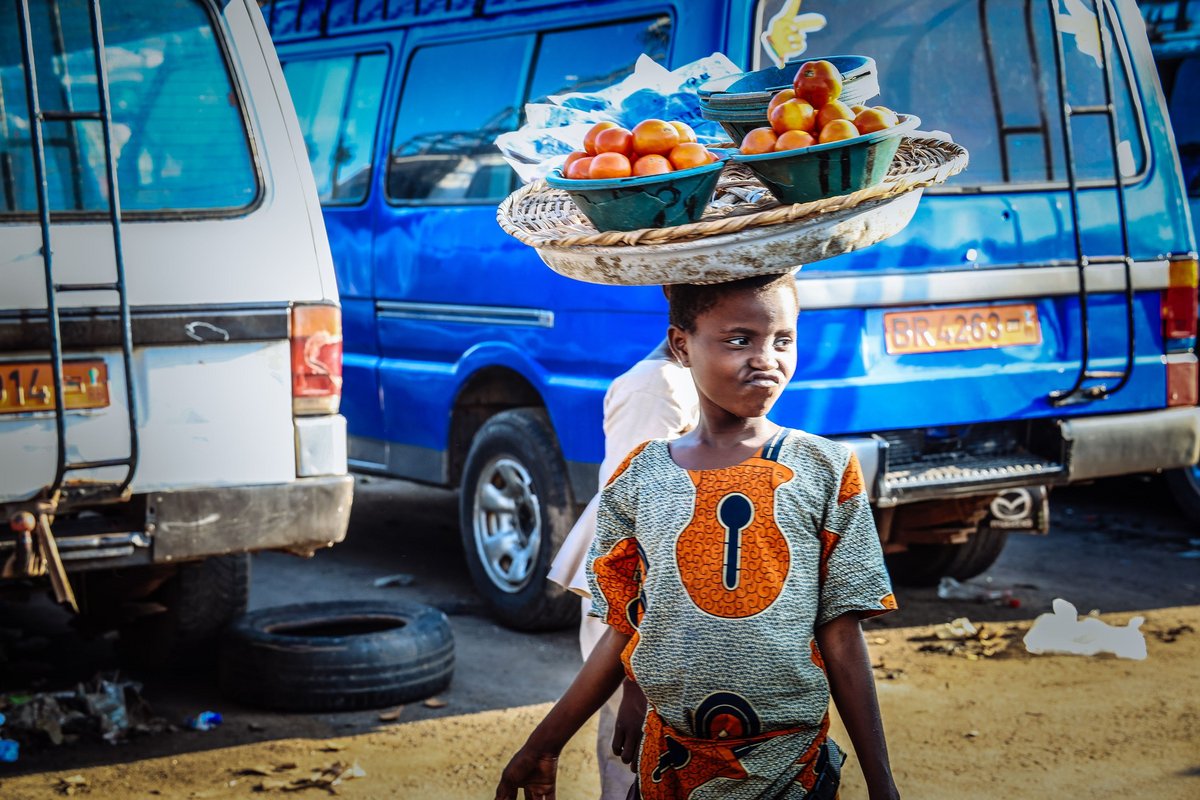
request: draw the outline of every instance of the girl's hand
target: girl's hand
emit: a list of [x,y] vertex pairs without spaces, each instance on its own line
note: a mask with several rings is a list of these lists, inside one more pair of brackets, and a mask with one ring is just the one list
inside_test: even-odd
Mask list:
[[616,720],[612,745],[613,753],[621,758],[624,763],[632,765],[636,759],[642,737],[647,705],[645,696],[636,682],[626,679],[622,685],[623,689],[622,698]]
[[495,800],[515,800],[518,789],[524,789],[525,800],[556,800],[556,777],[558,756],[551,754],[533,752],[524,747],[513,756],[504,770],[495,794]]

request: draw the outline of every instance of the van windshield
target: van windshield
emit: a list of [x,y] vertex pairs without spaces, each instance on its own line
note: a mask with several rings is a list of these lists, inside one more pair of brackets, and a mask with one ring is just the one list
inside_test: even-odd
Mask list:
[[[757,3],[755,64],[768,67],[779,49],[788,61],[844,54],[865,54],[876,60],[881,95],[867,102],[920,116],[923,130],[946,130],[972,154],[970,167],[947,184],[958,187],[1059,183],[1067,180],[1060,97],[1055,63],[1052,13],[1059,13],[1069,103],[1076,107],[1103,105],[1106,84],[1099,49],[1093,45],[1097,20],[1091,3],[1061,3],[1056,0],[882,0],[803,0],[802,4],[772,0]],[[1124,37],[1106,54],[1112,67],[1118,123],[1117,143],[1113,143],[1103,115],[1074,116],[1072,123],[1076,175],[1079,180],[1112,183],[1116,164],[1125,178],[1142,173],[1147,157],[1138,107],[1130,87]],[[786,36],[795,27],[801,35]],[[799,17],[790,13],[799,4]]]
[[[199,0],[125,0],[102,5],[103,24],[120,203],[125,212],[231,211],[245,208],[257,198],[258,184],[242,114],[209,13]],[[40,104],[43,111],[97,111],[99,104],[87,4],[76,0],[29,0]],[[0,215],[37,213],[38,208],[30,124],[16,3],[0,3],[0,110]],[[43,131],[50,209],[55,212],[105,212],[108,206],[103,135],[98,121],[46,121]]]

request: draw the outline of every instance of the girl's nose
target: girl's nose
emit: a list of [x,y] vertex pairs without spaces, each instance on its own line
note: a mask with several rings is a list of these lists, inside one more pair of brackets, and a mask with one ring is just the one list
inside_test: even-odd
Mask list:
[[777,365],[777,360],[773,349],[769,347],[765,347],[756,351],[752,355],[749,363],[752,368],[764,370],[773,370]]

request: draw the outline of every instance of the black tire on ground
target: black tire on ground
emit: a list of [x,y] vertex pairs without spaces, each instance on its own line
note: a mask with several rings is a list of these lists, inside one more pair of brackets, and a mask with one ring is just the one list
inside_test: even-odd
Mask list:
[[118,651],[122,662],[130,666],[153,669],[169,666],[204,668],[214,664],[219,636],[229,623],[246,610],[249,594],[251,566],[249,553],[208,558],[204,561],[180,565],[177,572],[143,600],[145,605],[157,606],[162,610],[120,622]]
[[1190,467],[1166,471],[1164,475],[1166,484],[1178,506],[1189,519],[1200,525],[1200,465]]
[[964,544],[911,544],[906,551],[890,554],[886,558],[887,567],[892,580],[899,585],[914,586],[935,586],[943,576],[949,576],[961,581],[974,577],[984,572],[997,560],[1007,541],[1007,531],[981,526]]
[[454,641],[446,615],[436,608],[415,603],[366,601],[336,601],[265,608],[247,614],[227,629],[220,648],[218,674],[221,691],[230,698],[250,706],[289,711],[338,711],[377,708],[426,698],[448,688],[454,671]]
[[544,409],[531,407],[504,411],[488,419],[476,434],[465,463],[460,500],[460,529],[468,567],[474,584],[496,619],[506,626],[520,630],[556,630],[578,623],[579,598],[545,579],[549,566],[576,518],[565,466],[551,423]]

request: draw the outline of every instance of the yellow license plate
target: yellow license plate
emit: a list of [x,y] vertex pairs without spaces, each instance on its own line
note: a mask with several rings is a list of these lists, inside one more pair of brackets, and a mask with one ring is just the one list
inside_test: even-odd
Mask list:
[[886,353],[894,355],[995,348],[1039,344],[1042,340],[1036,305],[1030,304],[904,311],[884,313]]
[[[55,409],[53,369],[49,362],[0,363],[0,413],[40,412]],[[64,405],[66,409],[89,409],[107,407],[110,403],[107,369],[103,360],[81,360],[63,362]]]

